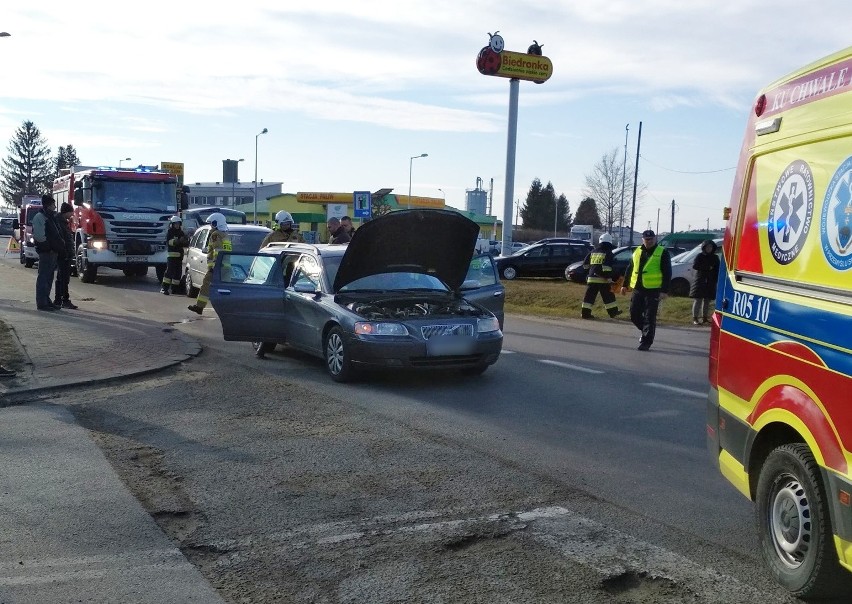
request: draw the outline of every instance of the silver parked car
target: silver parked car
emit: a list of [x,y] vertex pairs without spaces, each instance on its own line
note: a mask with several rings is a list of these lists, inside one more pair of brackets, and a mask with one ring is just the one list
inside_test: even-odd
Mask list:
[[260,342],[266,352],[282,343],[324,359],[327,372],[334,381],[348,381],[365,369],[457,369],[472,376],[483,372],[499,358],[503,342],[502,325],[504,293],[490,255],[472,256],[479,226],[457,212],[446,210],[402,210],[368,221],[356,231],[351,242],[343,245],[289,243],[274,243],[255,253],[220,252],[214,269],[210,300],[220,319],[225,340]]
[[[688,296],[690,292],[690,287],[695,275],[693,265],[696,258],[701,252],[701,243],[692,249],[682,253],[672,258],[672,276],[669,291],[670,295],[675,296]],[[713,240],[717,246],[716,254],[721,257],[723,238],[718,238]]]
[[[210,225],[206,224],[194,231],[184,257],[184,267],[182,281],[187,296],[192,298],[196,297],[207,270],[207,242],[211,229]],[[237,224],[229,224],[228,235],[234,252],[253,252],[258,250],[263,240],[271,229],[262,226]]]

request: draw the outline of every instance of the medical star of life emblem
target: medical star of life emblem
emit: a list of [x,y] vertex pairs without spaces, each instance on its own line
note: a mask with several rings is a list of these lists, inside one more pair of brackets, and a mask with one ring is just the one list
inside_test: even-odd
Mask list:
[[826,259],[832,267],[838,270],[847,270],[852,268],[852,157],[849,157],[839,166],[827,187],[822,209],[820,229],[821,233],[821,248]]
[[770,250],[774,259],[780,264],[790,264],[800,253],[811,226],[814,207],[814,192],[813,177],[809,164],[797,159],[786,168],[777,182],[770,206],[767,227]]

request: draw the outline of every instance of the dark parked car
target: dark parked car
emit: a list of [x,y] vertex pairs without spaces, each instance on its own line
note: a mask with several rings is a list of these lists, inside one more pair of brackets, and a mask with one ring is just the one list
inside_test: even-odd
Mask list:
[[[613,269],[614,280],[622,276],[630,262],[633,251],[638,245],[624,246],[613,249],[614,258]],[[583,267],[583,258],[581,260],[570,265],[564,270],[564,275],[567,280],[578,283],[586,283],[588,270]]]
[[14,217],[4,217],[0,219],[0,235],[7,236],[11,236],[13,233],[13,227]]
[[511,280],[520,277],[562,277],[567,266],[585,257],[592,248],[588,243],[547,242],[533,245],[509,256],[500,256],[495,259],[499,276],[507,280]]
[[479,226],[457,212],[448,210],[400,210],[362,224],[348,245],[274,243],[255,253],[220,252],[215,265],[210,298],[221,322],[224,340],[260,342],[266,352],[283,343],[323,359],[328,373],[334,381],[348,381],[364,369],[458,369],[467,374],[480,374],[499,359],[503,338],[501,327],[504,293],[489,255],[472,256]]

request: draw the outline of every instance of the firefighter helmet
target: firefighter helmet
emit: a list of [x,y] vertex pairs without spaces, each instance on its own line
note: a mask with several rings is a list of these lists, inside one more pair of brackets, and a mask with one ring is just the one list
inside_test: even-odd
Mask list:
[[599,243],[607,243],[612,244],[613,240],[611,234],[607,233],[603,233],[599,238]]
[[293,225],[294,221],[292,215],[286,211],[282,210],[277,212],[275,216],[275,222],[279,224],[280,228],[284,229],[286,224]]
[[228,225],[225,218],[223,214],[218,212],[214,212],[206,219],[206,223],[210,224],[218,230],[223,232],[228,231]]
[[182,220],[180,216],[176,215],[174,216],[172,216],[169,221],[171,224],[178,223],[182,223]]

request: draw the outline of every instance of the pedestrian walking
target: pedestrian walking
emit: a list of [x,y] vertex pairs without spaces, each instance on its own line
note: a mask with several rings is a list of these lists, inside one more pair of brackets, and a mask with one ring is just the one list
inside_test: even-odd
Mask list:
[[73,214],[73,206],[67,202],[63,202],[58,213],[55,215],[58,229],[63,237],[64,251],[58,254],[57,263],[56,280],[54,290],[54,305],[67,309],[77,309],[78,306],[71,302],[69,289],[72,267],[76,261],[75,254],[74,235],[71,229],[70,220]]
[[583,319],[594,319],[592,309],[598,295],[600,295],[609,316],[613,318],[621,314],[614,294],[612,290],[614,257],[612,252],[614,248],[612,241],[612,236],[608,233],[604,233],[600,236],[598,246],[586,256],[582,264],[587,273],[587,285],[581,309],[581,315]]
[[658,244],[654,230],[647,230],[642,233],[643,244],[636,248],[625,272],[624,284],[620,291],[624,295],[630,287],[633,291],[630,304],[630,319],[641,332],[640,343],[637,350],[644,351],[649,350],[654,341],[659,303],[667,294],[671,278],[671,260],[668,251]]
[[63,235],[60,233],[55,216],[56,202],[52,196],[45,193],[42,197],[42,208],[32,219],[32,233],[39,259],[38,273],[36,281],[36,302],[38,310],[49,311],[59,310],[60,306],[55,306],[51,299],[51,291],[57,267],[59,253],[65,253],[65,243]]
[[189,240],[182,228],[182,220],[180,216],[176,215],[171,217],[169,227],[166,234],[167,260],[166,270],[161,284],[161,288],[160,292],[165,295],[172,293],[176,293],[180,283],[184,250],[189,244]]
[[720,260],[716,253],[717,245],[711,238],[702,243],[701,252],[696,257],[693,263],[694,276],[690,289],[690,296],[693,300],[692,311],[694,325],[699,325],[699,317],[701,317],[701,323],[709,323],[710,302],[716,298],[717,283],[720,267]]
[[209,294],[212,277],[212,273],[216,259],[220,250],[230,252],[232,248],[230,240],[227,235],[228,225],[223,214],[216,212],[207,217],[206,222],[211,225],[211,231],[207,241],[207,269],[202,284],[195,302],[193,305],[188,306],[188,309],[200,315],[209,301]]

